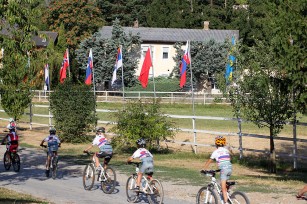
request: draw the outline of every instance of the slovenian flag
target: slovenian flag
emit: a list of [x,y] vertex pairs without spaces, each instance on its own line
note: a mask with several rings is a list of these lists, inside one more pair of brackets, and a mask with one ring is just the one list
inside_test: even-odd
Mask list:
[[191,62],[190,61],[190,52],[189,41],[187,41],[185,53],[184,53],[181,64],[180,65],[180,86],[182,89],[185,84],[186,82],[186,78],[187,64],[188,66]]
[[92,83],[92,78],[93,60],[92,53],[92,49],[90,49],[88,60],[86,72],[85,83],[87,85],[91,85]]
[[116,79],[116,74],[118,69],[123,66],[122,52],[121,48],[118,48],[117,53],[116,62],[114,68],[112,79],[111,85],[112,83],[112,86],[115,81]]

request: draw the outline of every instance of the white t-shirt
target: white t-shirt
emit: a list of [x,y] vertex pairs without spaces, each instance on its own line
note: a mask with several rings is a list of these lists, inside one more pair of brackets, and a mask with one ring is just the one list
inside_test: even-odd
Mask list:
[[48,142],[56,141],[58,144],[61,143],[58,137],[56,136],[58,135],[51,135],[47,136],[44,140],[44,141],[50,143]]
[[153,155],[146,149],[144,148],[140,148],[138,149],[133,153],[132,157],[133,159],[138,158],[143,159],[147,157],[149,157],[153,158]]
[[212,154],[210,158],[210,159],[214,160],[214,158],[217,162],[218,166],[220,169],[227,166],[231,166],[231,161],[230,161],[231,159],[229,150],[224,147],[217,147],[219,148],[215,150]]
[[107,143],[108,143],[107,137],[106,139],[103,135],[96,135],[96,136],[93,141],[92,144],[93,145],[97,145],[99,148],[103,146]]

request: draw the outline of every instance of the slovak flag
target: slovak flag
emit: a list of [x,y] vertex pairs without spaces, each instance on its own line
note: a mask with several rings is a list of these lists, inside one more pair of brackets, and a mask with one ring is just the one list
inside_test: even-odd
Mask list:
[[47,90],[49,90],[49,66],[47,63],[44,68],[45,82],[46,88],[47,86]]
[[185,84],[186,82],[186,77],[187,65],[190,65],[191,63],[190,50],[189,41],[187,41],[185,53],[184,53],[181,64],[180,65],[180,86],[182,89]]
[[112,86],[115,81],[116,79],[116,74],[118,69],[123,66],[122,52],[121,48],[118,48],[117,53],[116,62],[114,68],[112,79],[111,85],[112,83]]
[[66,79],[66,75],[67,69],[69,66],[69,55],[68,50],[67,48],[64,54],[62,65],[60,71],[60,83],[64,83],[65,79]]
[[90,49],[88,60],[86,72],[85,83],[87,85],[91,85],[92,83],[92,76],[93,66],[93,62],[92,49]]

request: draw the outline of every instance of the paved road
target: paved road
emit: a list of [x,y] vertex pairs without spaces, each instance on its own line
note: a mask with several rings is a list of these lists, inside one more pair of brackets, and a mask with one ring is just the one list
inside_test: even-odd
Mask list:
[[[113,193],[109,195],[102,192],[99,187],[99,183],[95,183],[94,188],[90,191],[84,191],[82,183],[82,173],[84,166],[78,165],[70,165],[60,160],[58,176],[56,180],[46,178],[44,172],[45,152],[29,148],[24,148],[20,153],[22,163],[20,172],[16,173],[11,168],[8,172],[4,169],[2,160],[0,163],[0,186],[39,197],[47,200],[53,203],[60,204],[89,203],[93,204],[97,203],[112,204],[121,204],[128,203],[126,198],[125,189],[125,184],[127,179],[127,175],[117,173],[117,179],[118,183]],[[189,191],[193,192],[197,192],[198,187],[191,187],[195,189],[185,189],[185,187],[181,185],[175,185],[168,182],[162,182],[165,193],[164,204],[184,204],[195,203],[195,195],[192,193],[188,193]],[[139,200],[138,204],[147,203],[147,199],[143,197]],[[4,146],[0,146],[0,155],[4,155]]]

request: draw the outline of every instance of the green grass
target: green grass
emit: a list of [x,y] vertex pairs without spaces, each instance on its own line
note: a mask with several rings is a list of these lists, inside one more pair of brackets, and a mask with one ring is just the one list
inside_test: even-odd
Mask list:
[[21,193],[11,190],[1,187],[0,188],[0,203],[4,204],[19,203],[17,204],[36,203],[45,204],[50,203],[35,197],[31,195]]

